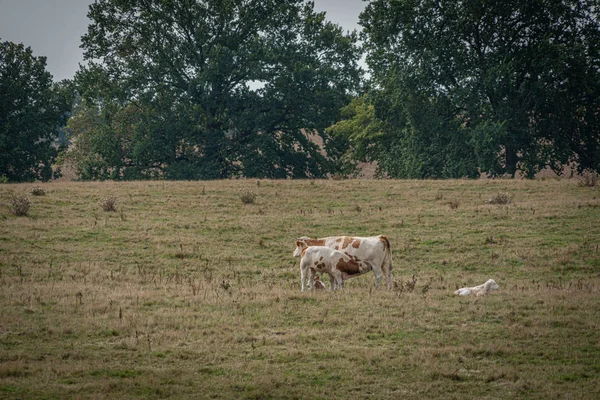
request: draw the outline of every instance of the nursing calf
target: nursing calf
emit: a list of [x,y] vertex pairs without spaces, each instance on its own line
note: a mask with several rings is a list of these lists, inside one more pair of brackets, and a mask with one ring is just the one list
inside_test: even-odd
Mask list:
[[[322,246],[311,246],[303,249],[301,253],[300,269],[301,275],[301,289],[303,292],[308,288],[314,289],[315,272],[325,273],[330,275],[331,289],[343,288],[344,280],[361,275],[374,269],[370,263],[359,260],[340,251]],[[306,282],[307,277],[309,281],[307,286]]]

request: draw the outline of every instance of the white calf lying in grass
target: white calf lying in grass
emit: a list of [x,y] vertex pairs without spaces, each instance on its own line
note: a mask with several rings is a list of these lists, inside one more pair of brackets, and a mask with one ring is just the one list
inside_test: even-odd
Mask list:
[[476,296],[483,296],[489,294],[493,291],[499,289],[499,287],[493,279],[489,279],[488,281],[483,284],[478,286],[465,288],[461,288],[455,291],[454,294],[462,296],[466,296],[472,294]]

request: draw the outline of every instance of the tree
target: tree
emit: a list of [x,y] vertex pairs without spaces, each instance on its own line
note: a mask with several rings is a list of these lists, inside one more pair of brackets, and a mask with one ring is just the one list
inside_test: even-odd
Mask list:
[[377,162],[376,175],[397,178],[421,179],[428,178],[449,178],[474,177],[479,176],[472,148],[468,143],[463,128],[452,113],[452,108],[444,101],[433,102],[421,96],[408,97],[405,91],[396,90],[396,86],[390,85],[384,90],[373,90],[363,96],[355,98],[348,106],[342,109],[342,120],[330,127],[329,132],[334,136],[346,139],[351,144],[343,157],[349,166],[352,161]]
[[[409,138],[421,155],[436,149],[446,154],[445,141],[453,140],[450,159],[455,161],[472,159],[481,170],[492,176],[506,174],[513,176],[519,170],[531,177],[542,168],[550,167],[559,172],[566,163],[574,162],[578,169],[600,169],[600,21],[597,0],[573,0],[491,1],[375,0],[370,3],[361,15],[368,63],[372,69],[375,84],[389,99],[387,108],[394,108],[404,114],[410,129],[401,129],[397,137],[400,144]],[[386,110],[376,110],[385,121]],[[471,171],[470,160],[464,167]],[[430,139],[438,137],[435,141],[432,149]]]
[[[132,1],[102,0],[91,5],[89,16],[92,22],[82,40],[84,56],[90,63],[76,75],[85,102],[102,116],[106,138],[114,133],[113,118],[127,109],[137,111],[136,121],[127,142],[112,143],[118,162],[93,144],[87,151],[96,152],[94,159],[107,163],[113,178],[125,177],[132,168],[145,175],[158,168],[161,175],[170,179],[217,179],[238,175],[274,178],[322,177],[336,169],[336,164],[308,139],[305,132],[319,132],[329,148],[337,142],[327,136],[324,129],[337,120],[340,108],[347,103],[359,80],[357,37],[355,33],[345,35],[339,27],[325,20],[323,13],[315,13],[311,2],[304,4],[299,0],[227,0],[208,0]],[[83,129],[98,134],[99,130]]]
[[52,165],[58,153],[58,147],[55,142],[59,127],[64,124],[70,107],[68,91],[69,85],[68,81],[53,85],[51,74],[45,70],[46,57],[33,57],[31,48],[9,42],[0,42],[0,175],[4,175],[9,181],[16,182],[39,180],[46,181],[56,176],[57,172],[52,170]]

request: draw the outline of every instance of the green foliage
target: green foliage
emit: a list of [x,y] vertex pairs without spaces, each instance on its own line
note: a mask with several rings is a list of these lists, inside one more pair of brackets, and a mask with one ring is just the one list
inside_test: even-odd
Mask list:
[[459,119],[454,116],[447,102],[442,99],[434,102],[420,96],[402,96],[397,92],[387,89],[359,97],[342,110],[344,119],[331,127],[330,132],[334,135],[346,138],[351,144],[344,156],[351,161],[377,161],[377,174],[397,178],[446,178],[477,177],[478,173],[470,144]]
[[[312,3],[305,4],[299,0],[234,2],[182,0],[159,2],[105,0],[91,5],[89,15],[92,22],[81,41],[89,64],[76,75],[85,103],[69,129],[77,139],[72,158],[81,179],[136,179],[162,177],[169,179],[218,179],[241,175],[249,177],[283,178],[324,177],[339,166],[334,159],[341,144],[326,134],[324,130],[339,118],[339,108],[345,105],[359,81],[357,37],[355,33],[344,34],[341,28],[325,20],[324,14],[314,12]],[[318,132],[323,139],[328,155],[307,138],[307,132]]]
[[493,176],[508,174],[513,176],[518,169],[530,177],[547,165],[559,172],[565,163],[576,162],[579,169],[600,169],[600,29],[596,1],[503,1],[464,2],[423,0],[415,1],[397,1],[377,0],[370,3],[361,15],[368,63],[372,69],[374,81],[384,99],[375,114],[393,127],[394,146],[389,147],[394,159],[399,160],[393,176],[475,176],[474,165]]
[[355,98],[346,106],[341,109],[341,120],[327,129],[328,133],[335,137],[342,138],[350,144],[342,156],[344,165],[347,172],[354,172],[356,167],[356,161],[371,162],[380,158],[383,132],[382,127],[383,122],[375,117],[375,111],[374,106],[369,95],[365,95]]
[[69,86],[67,82],[53,85],[51,74],[46,71],[46,57],[34,57],[31,48],[9,42],[0,42],[0,174],[12,182],[18,182],[38,180],[46,181],[60,174],[52,171],[52,165],[58,153],[58,149],[55,143],[58,133],[58,128],[63,124],[70,106],[67,95]]

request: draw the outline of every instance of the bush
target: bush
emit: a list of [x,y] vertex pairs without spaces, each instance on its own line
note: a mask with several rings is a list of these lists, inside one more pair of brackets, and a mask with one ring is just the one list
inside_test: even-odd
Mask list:
[[598,180],[598,173],[597,173],[593,171],[585,171],[581,176],[578,183],[580,187],[596,187]]
[[32,186],[29,191],[31,195],[36,196],[43,196],[47,193],[45,191],[42,187],[36,186]]
[[512,201],[511,196],[505,193],[499,193],[489,198],[487,201],[488,204],[508,204]]
[[250,190],[246,190],[240,193],[240,198],[243,204],[253,204],[256,198],[256,194],[252,191]]
[[452,201],[450,201],[447,203],[450,208],[454,210],[455,208],[456,210],[459,206],[459,202],[454,200]]
[[112,195],[107,195],[100,203],[100,205],[104,211],[109,212],[117,212],[116,207],[118,202],[118,198],[116,196]]
[[17,216],[26,216],[28,213],[31,204],[29,199],[26,195],[22,194],[23,195],[13,195],[11,199],[11,203],[12,209],[13,214]]

